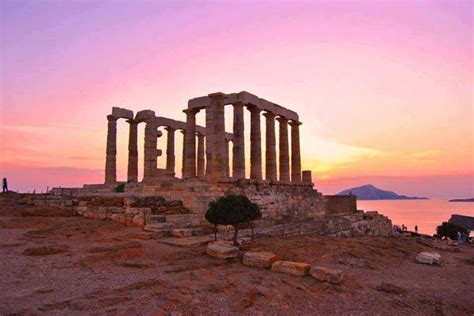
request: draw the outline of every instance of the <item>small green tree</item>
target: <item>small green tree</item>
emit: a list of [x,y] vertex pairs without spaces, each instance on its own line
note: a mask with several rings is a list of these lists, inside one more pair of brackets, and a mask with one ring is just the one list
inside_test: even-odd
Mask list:
[[453,240],[457,240],[458,238],[457,234],[460,232],[463,234],[467,234],[467,231],[462,227],[456,224],[447,222],[443,222],[442,225],[437,226],[436,232],[437,234],[440,238],[444,237],[448,237]]
[[239,225],[246,223],[250,223],[257,219],[261,218],[261,212],[257,204],[253,203],[244,195],[227,195],[209,203],[209,207],[205,215],[206,220],[211,223],[214,227],[215,240],[217,240],[217,225],[230,225],[234,227],[233,243],[236,247],[238,245],[237,240]]

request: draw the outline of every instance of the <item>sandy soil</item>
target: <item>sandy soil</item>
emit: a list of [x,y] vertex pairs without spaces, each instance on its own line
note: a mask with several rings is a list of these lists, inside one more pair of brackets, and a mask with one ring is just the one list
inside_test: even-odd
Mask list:
[[415,262],[415,255],[422,250],[432,250],[440,245],[426,240],[396,237],[386,238],[336,238],[311,236],[287,238],[268,238],[258,240],[244,249],[273,251],[280,259],[304,262],[342,269],[346,277],[341,285],[333,285],[319,282],[311,277],[297,277],[243,266],[238,259],[227,261],[207,257],[204,246],[189,249],[163,244],[138,228],[125,227],[113,222],[91,220],[73,216],[70,211],[39,208],[19,204],[12,193],[10,197],[0,196],[0,314],[129,314],[162,315],[171,314],[286,314],[291,315],[338,314],[379,314],[472,315],[474,311],[474,246],[459,246],[459,252],[437,249],[443,256],[441,266],[420,265]]

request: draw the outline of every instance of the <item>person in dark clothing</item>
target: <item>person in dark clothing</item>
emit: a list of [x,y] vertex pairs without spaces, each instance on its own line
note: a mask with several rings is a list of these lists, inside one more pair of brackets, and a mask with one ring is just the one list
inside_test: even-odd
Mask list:
[[415,225],[415,232],[418,233],[418,227],[419,226]]
[[3,178],[2,183],[2,187],[3,191],[2,191],[3,193],[8,192],[8,186],[7,179],[5,178]]

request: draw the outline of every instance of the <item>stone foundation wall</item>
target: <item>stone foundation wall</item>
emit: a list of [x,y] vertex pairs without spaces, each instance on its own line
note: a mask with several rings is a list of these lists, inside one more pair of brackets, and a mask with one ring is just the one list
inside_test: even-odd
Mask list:
[[327,199],[326,210],[326,215],[331,216],[335,215],[339,215],[350,214],[355,212],[357,208],[357,203],[355,195],[347,196],[329,195],[324,197]]

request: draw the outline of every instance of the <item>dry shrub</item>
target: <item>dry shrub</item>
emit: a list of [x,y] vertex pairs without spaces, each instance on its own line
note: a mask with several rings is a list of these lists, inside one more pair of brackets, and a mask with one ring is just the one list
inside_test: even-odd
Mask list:
[[27,256],[41,256],[52,255],[62,253],[67,251],[64,247],[44,246],[43,247],[39,247],[31,248],[26,249],[23,254]]

